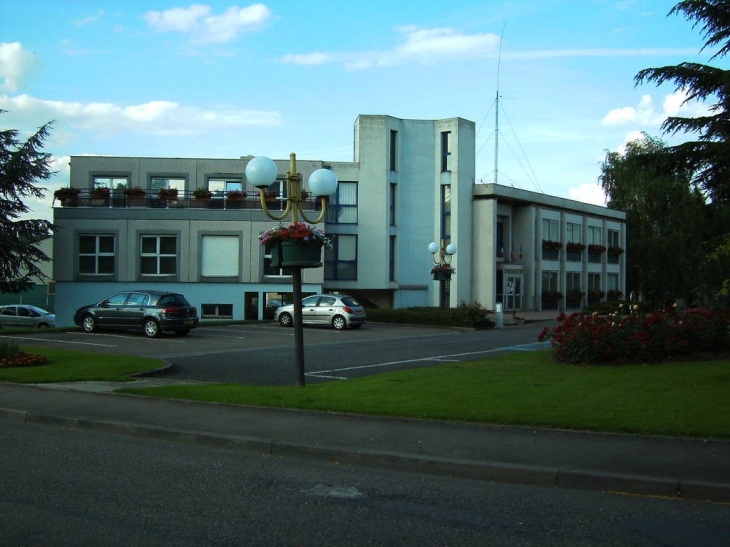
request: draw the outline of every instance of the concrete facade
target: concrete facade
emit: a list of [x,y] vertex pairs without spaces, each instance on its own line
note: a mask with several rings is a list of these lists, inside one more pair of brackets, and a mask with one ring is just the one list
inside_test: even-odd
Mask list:
[[[556,257],[545,257],[541,248],[543,219],[557,220],[564,238],[567,226],[574,241],[579,225],[583,243],[601,231],[604,242],[610,229],[625,243],[625,216],[621,212],[499,185],[475,185],[475,123],[459,118],[440,120],[404,120],[389,116],[362,115],[355,121],[353,162],[296,160],[304,185],[314,169],[331,168],[341,184],[330,200],[323,228],[336,245],[324,253],[324,268],[303,270],[303,292],[329,291],[351,294],[367,305],[386,307],[433,306],[477,302],[492,310],[499,301],[508,309],[540,310],[544,271],[556,272],[558,289],[578,281],[588,293],[588,275],[617,278],[618,290],[624,291],[625,255],[616,264],[589,262],[587,250],[578,259],[561,250]],[[291,292],[291,275],[268,267],[266,251],[258,244],[258,234],[278,224],[262,211],[255,189],[245,180],[244,169],[252,155],[234,159],[88,157],[71,157],[71,186],[82,191],[78,200],[55,208],[54,268],[57,326],[71,325],[74,310],[118,290],[140,287],[179,290],[208,318],[261,319],[266,299]],[[433,263],[427,248],[431,241],[458,244],[452,263],[457,270],[449,283],[437,283],[428,272]],[[278,214],[286,202],[283,180],[290,160],[276,160],[280,179],[271,187],[279,192],[279,201],[270,206]],[[147,198],[136,204],[124,196],[118,184],[146,189]],[[159,185],[179,188],[179,199],[171,201],[156,198]],[[225,198],[225,190],[239,187],[250,195],[241,205]],[[199,203],[192,198],[194,189],[209,188],[215,192],[211,202]],[[520,300],[509,297],[508,280],[520,279]],[[504,245],[510,254],[514,246],[522,247],[522,259],[499,256]],[[93,188],[108,185],[112,195],[106,199],[94,198]]]

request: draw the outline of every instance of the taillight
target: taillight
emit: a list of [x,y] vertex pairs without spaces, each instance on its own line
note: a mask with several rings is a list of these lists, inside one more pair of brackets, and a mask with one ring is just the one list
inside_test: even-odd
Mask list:
[[179,308],[163,308],[162,313],[168,315],[179,314],[183,312],[183,310]]
[[349,307],[345,306],[342,308],[344,312],[349,313],[353,313],[353,310]]

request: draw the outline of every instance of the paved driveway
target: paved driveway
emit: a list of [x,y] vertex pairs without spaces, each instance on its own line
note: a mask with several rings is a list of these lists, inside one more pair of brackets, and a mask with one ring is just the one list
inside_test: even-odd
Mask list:
[[[294,347],[294,330],[269,322],[226,325],[202,325],[185,338],[168,335],[151,340],[140,333],[113,332],[85,333],[81,330],[30,332],[13,335],[3,334],[0,339],[10,338],[20,345],[37,345],[108,354],[134,355],[164,359],[173,365],[164,377],[189,380],[244,383],[262,385],[284,385],[296,383]],[[497,330],[471,331],[369,323],[360,329],[338,331],[329,328],[309,327],[304,328],[305,366],[308,383],[348,379],[382,372],[478,359],[501,353],[547,347],[536,340],[545,323],[537,322]]]

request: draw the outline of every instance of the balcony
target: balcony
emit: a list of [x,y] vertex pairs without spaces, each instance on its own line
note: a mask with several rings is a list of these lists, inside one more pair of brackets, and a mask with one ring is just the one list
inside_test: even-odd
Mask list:
[[[157,193],[148,192],[144,194],[132,195],[126,195],[121,191],[113,191],[108,195],[101,195],[98,191],[88,190],[81,190],[76,194],[66,197],[54,197],[53,208],[59,207],[129,209],[151,208],[176,209],[254,210],[263,211],[258,193],[253,193],[244,197],[230,198],[223,195],[215,195],[205,198],[195,197],[192,191],[179,191],[177,196],[173,198],[160,197]],[[285,195],[276,197],[266,198],[267,206],[270,210],[276,211],[285,209],[287,202]],[[307,197],[303,202],[304,209],[321,210],[321,199],[313,197]]]

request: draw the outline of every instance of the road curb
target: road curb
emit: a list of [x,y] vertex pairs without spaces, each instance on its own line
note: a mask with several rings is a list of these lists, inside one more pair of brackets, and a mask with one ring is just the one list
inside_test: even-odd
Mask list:
[[325,462],[466,479],[522,485],[600,491],[701,501],[730,502],[730,484],[604,472],[592,470],[569,469],[497,462],[454,459],[399,452],[371,450],[334,446],[312,445],[265,438],[218,434],[199,431],[139,425],[130,423],[79,418],[67,418],[12,409],[0,408],[0,419],[28,424],[53,426],[67,429],[203,445],[228,450],[238,450],[267,456]]

